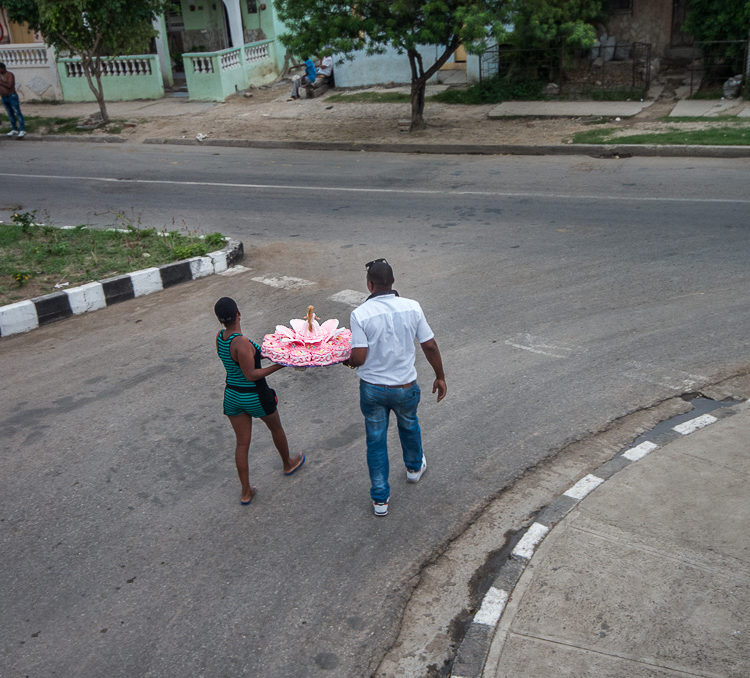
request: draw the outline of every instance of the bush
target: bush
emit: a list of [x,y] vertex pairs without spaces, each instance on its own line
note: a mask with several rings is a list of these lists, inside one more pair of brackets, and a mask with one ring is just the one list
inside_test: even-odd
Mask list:
[[432,97],[433,100],[451,104],[463,104],[470,105],[500,103],[507,100],[532,100],[541,98],[544,85],[540,80],[510,81],[499,77],[495,77],[476,84],[464,90],[447,90]]

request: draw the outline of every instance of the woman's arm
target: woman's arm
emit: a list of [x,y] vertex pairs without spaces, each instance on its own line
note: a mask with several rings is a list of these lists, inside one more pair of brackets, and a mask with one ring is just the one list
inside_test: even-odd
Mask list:
[[245,378],[249,381],[257,381],[270,375],[284,367],[283,365],[273,364],[267,367],[259,368],[255,369],[255,356],[256,350],[249,340],[246,336],[238,336],[232,342],[230,348],[230,353],[233,359],[239,364]]

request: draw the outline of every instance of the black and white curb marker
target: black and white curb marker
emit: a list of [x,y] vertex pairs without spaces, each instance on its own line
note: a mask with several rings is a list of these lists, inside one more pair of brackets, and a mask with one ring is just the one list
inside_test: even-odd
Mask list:
[[[570,512],[582,499],[617,472],[629,464],[639,460],[661,446],[647,440],[622,452],[603,464],[592,474],[588,474],[577,482],[551,504],[542,510],[512,551],[510,556],[502,566],[496,578],[484,597],[458,649],[450,674],[451,678],[481,678],[495,630],[513,590],[538,547],[551,528]],[[663,444],[716,422],[718,418],[711,414],[704,414],[671,427],[670,437]],[[723,411],[727,414],[733,414],[732,409]]]
[[201,256],[164,265],[145,269],[103,280],[89,283],[62,291],[18,302],[0,307],[0,337],[29,331],[42,325],[74,315],[94,311],[119,302],[153,293],[180,283],[223,272],[243,258],[244,250],[242,242],[229,239],[224,249]]

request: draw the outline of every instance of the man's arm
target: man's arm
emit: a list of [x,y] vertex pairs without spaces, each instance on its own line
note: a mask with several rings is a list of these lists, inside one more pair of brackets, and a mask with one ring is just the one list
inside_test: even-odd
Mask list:
[[6,71],[5,75],[0,81],[0,93],[3,96],[8,96],[12,94],[15,90],[15,80],[14,75],[11,71]]
[[420,344],[425,356],[435,372],[436,377],[433,384],[432,393],[437,392],[437,402],[441,401],[447,393],[447,387],[444,374],[441,355],[437,344],[434,338]]
[[363,365],[366,359],[367,355],[368,347],[361,347],[357,348],[352,348],[350,357],[343,363],[350,367],[355,368]]

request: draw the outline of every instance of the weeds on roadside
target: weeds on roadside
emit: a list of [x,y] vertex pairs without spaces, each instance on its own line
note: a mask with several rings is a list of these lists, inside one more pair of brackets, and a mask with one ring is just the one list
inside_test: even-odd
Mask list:
[[203,256],[224,246],[227,239],[218,232],[203,236],[184,227],[180,230],[158,230],[152,227],[141,228],[140,218],[130,219],[121,214],[114,217],[114,230],[103,230],[79,225],[72,228],[57,228],[48,224],[37,224],[35,211],[15,213],[7,224],[0,223],[0,305],[54,291],[56,285],[75,285],[197,256]]

